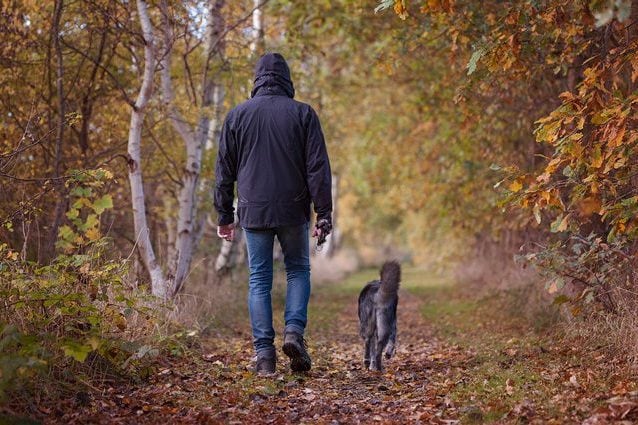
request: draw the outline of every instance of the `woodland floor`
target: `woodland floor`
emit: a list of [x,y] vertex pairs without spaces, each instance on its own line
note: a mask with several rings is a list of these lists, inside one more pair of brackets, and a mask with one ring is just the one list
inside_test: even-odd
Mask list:
[[[358,292],[365,282],[375,277],[375,272],[358,273],[340,283],[316,285],[311,301],[310,322],[307,337],[313,362],[313,370],[306,374],[289,374],[287,358],[280,353],[276,377],[258,378],[249,371],[252,353],[246,324],[238,331],[205,337],[184,356],[161,356],[151,376],[142,382],[90,386],[86,391],[55,403],[33,401],[27,410],[35,422],[0,417],[0,423],[112,423],[116,424],[231,423],[402,423],[634,423],[638,420],[638,396],[635,374],[600,349],[587,349],[573,341],[557,337],[549,324],[524,318],[504,294],[480,295],[423,271],[412,269],[404,271],[399,308],[399,343],[396,356],[388,362],[386,373],[378,374],[363,370],[361,358],[361,342],[357,333],[356,301]],[[275,296],[275,304],[281,306],[281,296]]]

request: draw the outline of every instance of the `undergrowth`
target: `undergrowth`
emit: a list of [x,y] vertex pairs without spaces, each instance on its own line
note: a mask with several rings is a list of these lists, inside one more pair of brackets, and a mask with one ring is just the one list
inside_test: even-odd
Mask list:
[[4,244],[0,244],[0,368],[0,401],[28,401],[32,395],[51,398],[64,393],[83,394],[78,388],[89,389],[96,380],[144,379],[151,372],[153,359],[163,350],[174,354],[184,350],[183,342],[189,335],[167,325],[162,318],[162,306],[154,299],[127,283],[128,261],[108,256],[113,244],[100,231],[100,216],[112,206],[111,196],[103,193],[106,181],[111,179],[110,173],[102,170],[76,172],[66,185],[73,199],[66,215],[68,223],[60,228],[57,246],[61,253],[48,264],[42,265],[27,260]]

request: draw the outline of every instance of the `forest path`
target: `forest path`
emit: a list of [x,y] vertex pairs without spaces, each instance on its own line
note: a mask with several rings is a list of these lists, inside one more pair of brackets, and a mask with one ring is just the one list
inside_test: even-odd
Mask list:
[[[397,355],[388,362],[384,374],[363,370],[356,304],[358,293],[366,282],[376,277],[376,270],[357,273],[339,283],[316,285],[310,305],[310,321],[307,337],[314,368],[307,374],[289,373],[287,359],[280,351],[280,335],[276,340],[279,362],[274,377],[257,377],[250,371],[252,351],[247,327],[229,335],[205,338],[186,355],[165,358],[147,381],[135,385],[115,386],[102,391],[83,407],[66,411],[51,423],[201,423],[205,424],[274,423],[348,424],[353,423],[584,423],[597,424],[636,419],[638,399],[634,383],[625,371],[614,371],[613,366],[601,367],[600,354],[592,351],[580,351],[536,331],[497,296],[472,295],[451,283],[450,279],[433,277],[423,270],[404,270],[399,306]],[[281,316],[281,298],[275,294],[276,317]]]

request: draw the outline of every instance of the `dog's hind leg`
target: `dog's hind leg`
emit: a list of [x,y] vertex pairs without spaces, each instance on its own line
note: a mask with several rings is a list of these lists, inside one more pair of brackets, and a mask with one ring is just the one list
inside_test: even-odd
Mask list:
[[389,340],[391,332],[391,328],[386,316],[383,311],[377,311],[376,316],[377,329],[376,330],[376,337],[374,343],[372,357],[370,366],[370,370],[383,371],[382,358],[383,351]]
[[373,335],[370,335],[365,337],[364,350],[364,366],[366,369],[369,368],[370,364],[371,354],[371,350],[373,346],[374,341],[372,340],[374,339]]
[[397,330],[396,321],[392,324],[389,339],[387,345],[385,349],[385,357],[386,359],[390,359],[394,354],[396,348],[396,344]]
[[376,344],[376,321],[374,311],[369,310],[362,321],[361,330],[361,335],[364,340],[364,367],[369,369],[374,348]]
[[377,353],[377,347],[379,344],[379,339],[376,332],[375,332],[370,339],[370,364],[368,369],[373,370],[381,370],[381,363],[379,363]]

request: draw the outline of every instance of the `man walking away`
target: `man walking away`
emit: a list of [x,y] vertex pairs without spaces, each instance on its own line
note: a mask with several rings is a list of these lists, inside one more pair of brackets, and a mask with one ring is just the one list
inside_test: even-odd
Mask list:
[[248,300],[254,347],[257,353],[256,372],[260,374],[275,373],[276,363],[271,297],[273,274],[273,248],[275,236],[279,241],[284,257],[287,280],[284,339],[283,351],[291,360],[292,371],[307,371],[312,367],[303,335],[307,324],[307,308],[310,292],[310,259],[309,238],[310,204],[314,205],[317,221],[313,234],[321,240],[331,231],[332,198],[331,193],[331,171],[323,134],[317,114],[309,105],[293,100],[295,93],[288,65],[281,54],[269,53],[260,58],[256,66],[254,85],[250,99],[231,110],[227,116],[222,129],[216,166],[215,206],[219,216],[218,236],[231,241],[234,236],[234,184],[237,180],[239,225],[245,230],[250,275]]

